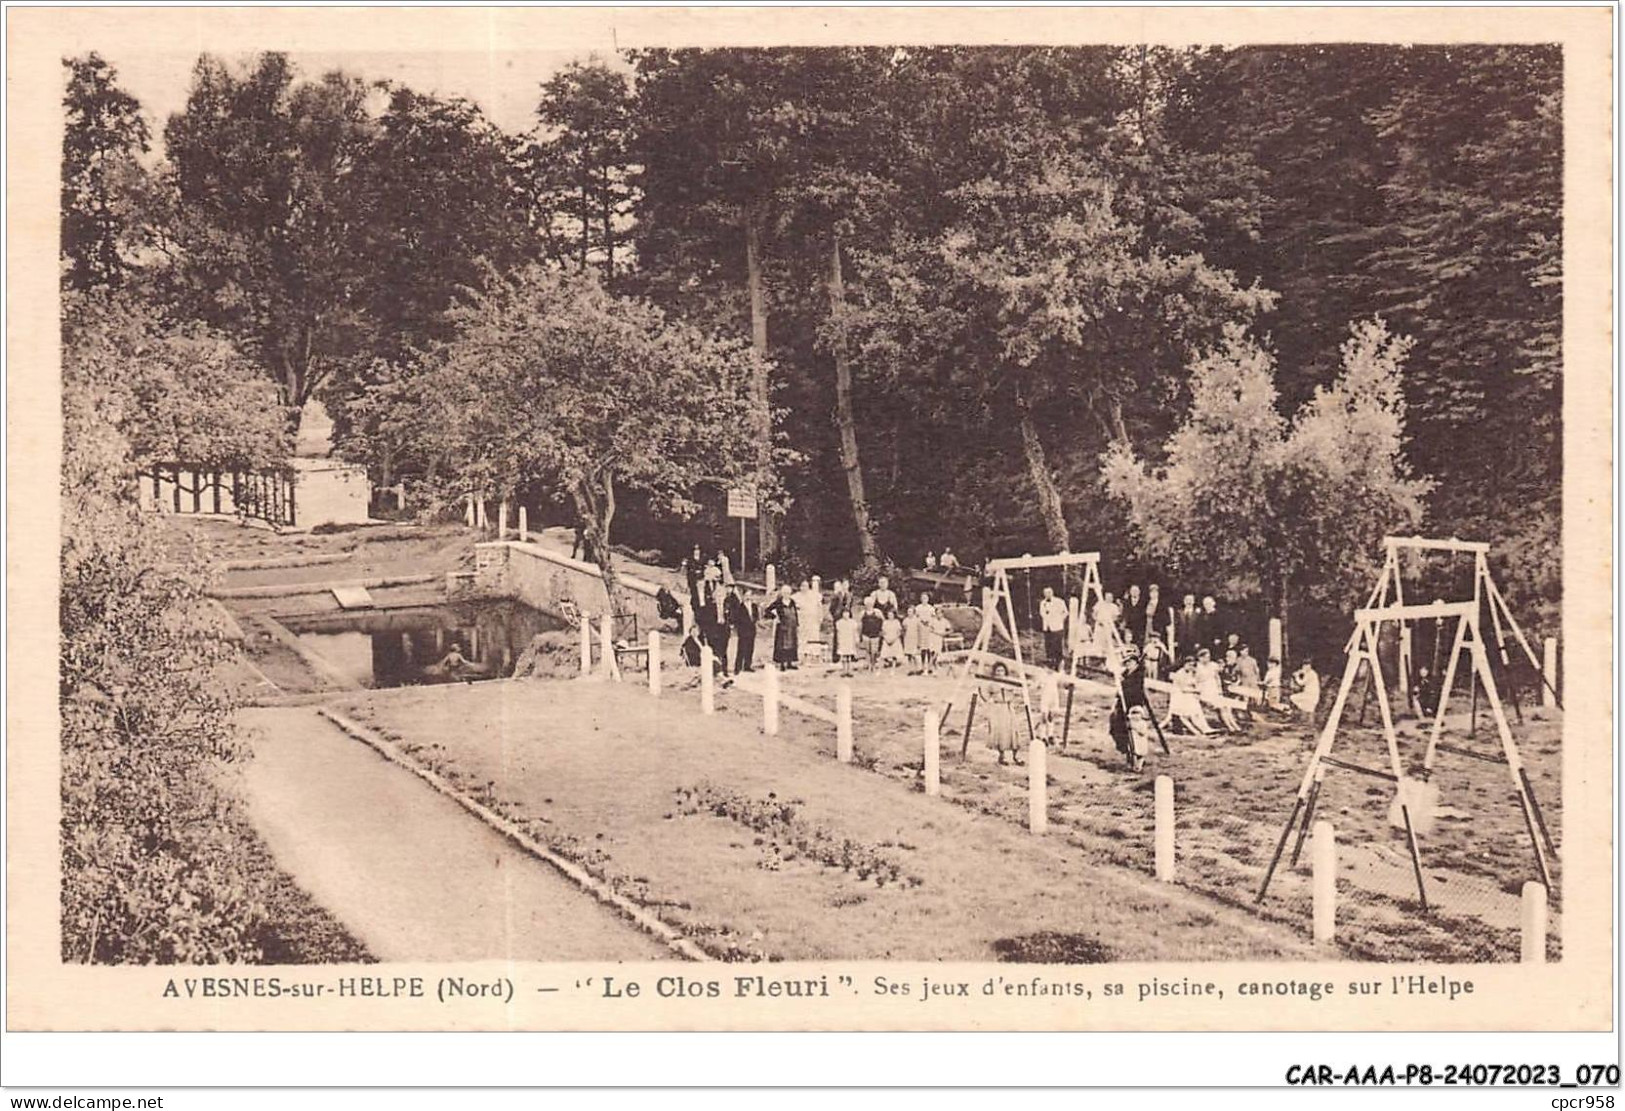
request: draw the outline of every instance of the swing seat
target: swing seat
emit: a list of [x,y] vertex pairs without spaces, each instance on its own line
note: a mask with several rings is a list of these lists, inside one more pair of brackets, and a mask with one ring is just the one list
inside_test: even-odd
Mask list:
[[1390,805],[1388,817],[1391,826],[1400,830],[1405,829],[1405,815],[1401,806],[1408,808],[1412,827],[1418,837],[1431,835],[1439,810],[1439,790],[1436,784],[1406,776],[1400,779],[1396,794]]

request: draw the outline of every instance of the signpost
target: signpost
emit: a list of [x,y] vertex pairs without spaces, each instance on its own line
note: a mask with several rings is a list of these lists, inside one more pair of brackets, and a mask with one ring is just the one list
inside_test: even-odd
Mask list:
[[740,554],[739,568],[742,572],[746,566],[746,521],[758,518],[758,502],[755,490],[735,487],[727,490],[727,516],[739,518],[740,522]]

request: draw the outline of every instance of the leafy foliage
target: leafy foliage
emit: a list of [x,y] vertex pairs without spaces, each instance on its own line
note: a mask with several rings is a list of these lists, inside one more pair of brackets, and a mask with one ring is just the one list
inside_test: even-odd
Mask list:
[[618,491],[638,491],[659,511],[688,515],[701,488],[721,488],[739,479],[753,463],[749,434],[756,418],[748,386],[757,358],[743,342],[713,339],[641,301],[609,294],[590,273],[531,267],[472,296],[453,312],[458,337],[440,350],[423,376],[403,379],[392,388],[393,404],[408,395],[422,403],[416,414],[417,441],[434,457],[428,465],[441,498],[454,499],[470,488],[508,494],[522,484],[542,485],[571,500],[585,525],[612,597],[619,591],[609,552]]
[[141,245],[141,201],[145,186],[145,171],[136,157],[149,151],[149,132],[137,100],[117,85],[115,69],[93,51],[82,57],[63,60],[68,70],[62,174],[62,247],[64,288],[79,290],[115,289],[122,285],[131,267],[131,256]]
[[179,462],[217,470],[250,470],[279,465],[289,454],[288,422],[273,385],[229,342],[198,325],[166,326],[131,299],[69,294],[64,302],[64,357],[81,389],[94,392],[97,410],[122,436],[127,453],[116,465],[104,465],[95,481],[129,477],[132,467]]
[[1263,593],[1285,609],[1296,599],[1344,609],[1375,578],[1384,535],[1415,528],[1430,483],[1412,477],[1401,450],[1404,410],[1400,392],[1401,369],[1410,341],[1391,335],[1380,321],[1357,324],[1342,349],[1343,373],[1333,387],[1319,390],[1290,423],[1277,411],[1273,357],[1237,327],[1228,328],[1221,344],[1204,353],[1191,367],[1192,404],[1186,418],[1165,442],[1161,467],[1146,467],[1126,442],[1113,445],[1102,464],[1105,488],[1125,506],[1132,529],[1145,550],[1177,572],[1199,572],[1232,599]]

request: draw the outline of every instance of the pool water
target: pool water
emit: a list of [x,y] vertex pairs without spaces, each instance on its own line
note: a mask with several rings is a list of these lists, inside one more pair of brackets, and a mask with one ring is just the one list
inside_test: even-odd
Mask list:
[[426,606],[285,617],[280,620],[306,645],[356,685],[366,688],[382,688],[505,677],[511,674],[515,664],[536,633],[567,628],[560,619],[513,600],[486,600]]

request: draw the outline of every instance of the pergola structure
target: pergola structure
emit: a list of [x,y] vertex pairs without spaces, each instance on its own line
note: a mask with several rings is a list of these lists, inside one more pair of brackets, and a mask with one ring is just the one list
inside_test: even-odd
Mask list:
[[[1409,624],[1421,620],[1456,621],[1456,635],[1431,726],[1423,767],[1423,779],[1430,774],[1440,748],[1507,767],[1526,823],[1541,883],[1551,887],[1547,854],[1558,855],[1505,715],[1482,626],[1482,614],[1487,601],[1503,666],[1507,663],[1503,618],[1534,662],[1533,654],[1490,576],[1487,564],[1488,545],[1474,542],[1386,537],[1387,557],[1369,606],[1357,610],[1342,681],[1303,777],[1292,809],[1267,870],[1256,901],[1262,902],[1294,828],[1303,817],[1292,859],[1295,864],[1312,823],[1326,766],[1339,767],[1395,782],[1422,907],[1426,911],[1428,904],[1411,801],[1388,696],[1379,658],[1380,627],[1386,622],[1401,626],[1401,677],[1409,675]],[[1404,603],[1397,553],[1404,548],[1474,553],[1473,589],[1470,599],[1419,605]],[[1336,758],[1332,751],[1352,687],[1363,669],[1368,676],[1378,703],[1390,766],[1386,772]],[[1439,745],[1452,687],[1463,656],[1467,657],[1475,692],[1482,687],[1502,745],[1499,756]]]

